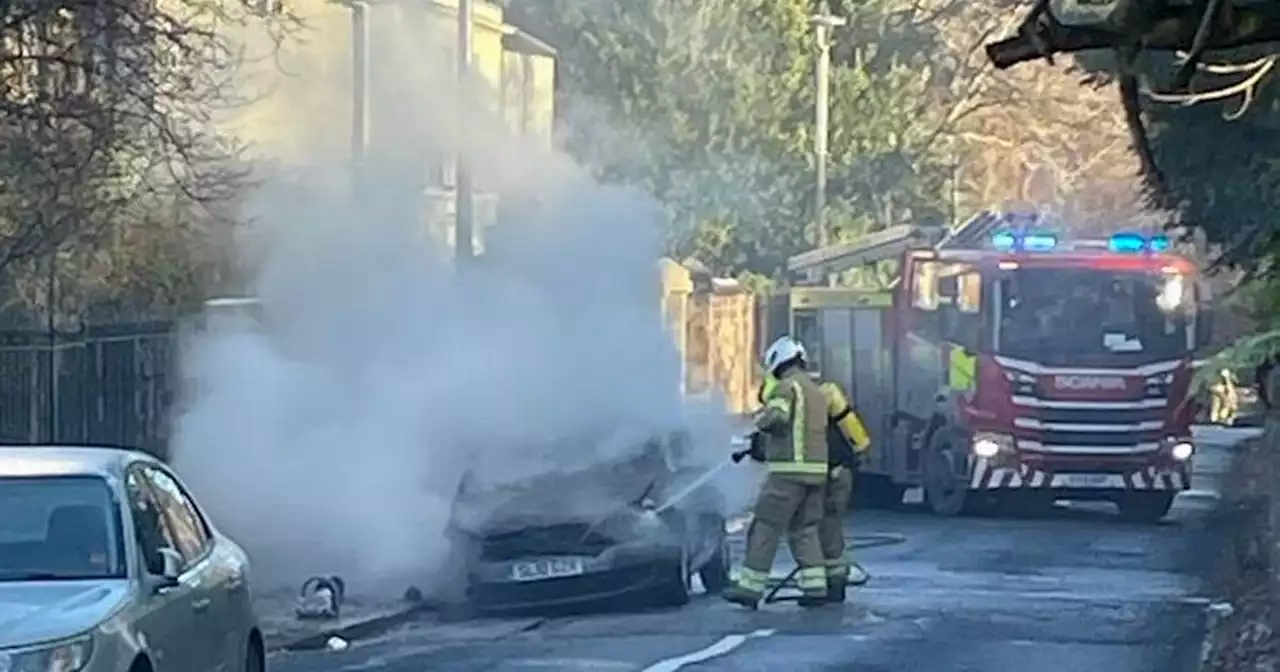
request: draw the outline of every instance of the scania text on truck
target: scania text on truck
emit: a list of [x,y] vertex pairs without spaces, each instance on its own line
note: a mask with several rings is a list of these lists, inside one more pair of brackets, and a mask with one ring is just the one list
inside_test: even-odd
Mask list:
[[1040,214],[985,212],[953,231],[927,226],[897,226],[853,242],[797,255],[789,267],[814,279],[845,269],[897,262],[897,277],[884,292],[816,286],[794,286],[774,309],[770,324],[788,328],[806,344],[821,375],[846,385],[876,444],[859,477],[860,499],[869,504],[897,505],[908,487],[921,486],[929,509],[946,516],[1010,505],[1023,509],[1049,506],[1057,499],[1113,501],[1126,518],[1153,522],[1167,514],[1177,493],[1190,488],[1194,402],[1189,392],[1194,354],[1208,341],[1211,320],[1206,290],[1192,262],[1174,253],[1166,236],[1123,232],[1101,240],[1073,240],[1060,234]]

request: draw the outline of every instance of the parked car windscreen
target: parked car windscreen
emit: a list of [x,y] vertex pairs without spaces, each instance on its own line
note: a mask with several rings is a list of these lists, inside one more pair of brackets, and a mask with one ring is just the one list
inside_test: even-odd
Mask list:
[[77,580],[125,578],[126,569],[120,510],[108,484],[103,478],[94,476],[38,476],[34,477],[0,477],[0,581],[61,580]]

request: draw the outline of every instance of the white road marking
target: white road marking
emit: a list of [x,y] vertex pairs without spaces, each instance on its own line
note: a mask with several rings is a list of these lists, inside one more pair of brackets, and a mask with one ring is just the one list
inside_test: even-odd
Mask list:
[[772,629],[762,629],[746,634],[735,634],[726,636],[708,647],[682,656],[661,660],[643,669],[642,672],[674,672],[688,665],[702,662],[725,655],[740,647],[750,639],[767,637],[775,634],[776,630]]

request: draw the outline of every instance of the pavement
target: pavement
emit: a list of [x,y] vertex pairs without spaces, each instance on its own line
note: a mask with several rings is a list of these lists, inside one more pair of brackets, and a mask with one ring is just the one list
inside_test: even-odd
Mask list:
[[[676,670],[926,672],[1190,672],[1199,668],[1209,598],[1202,583],[1218,545],[1219,526],[1207,524],[1234,446],[1252,430],[1206,429],[1198,432],[1202,446],[1196,462],[1195,491],[1180,497],[1171,518],[1159,525],[1124,524],[1106,504],[1062,504],[1050,515],[1032,519],[941,519],[919,512],[857,512],[848,524],[851,534],[901,534],[906,542],[859,551],[857,557],[873,577],[865,587],[852,591],[848,604],[807,612],[790,603],[771,604],[753,613],[705,596],[680,609],[627,613],[599,613],[565,617],[494,619],[448,622],[430,612],[379,636],[353,642],[345,651],[280,652],[271,659],[271,672],[530,671],[534,670],[672,672]],[[774,574],[784,574],[793,563],[780,554]]]

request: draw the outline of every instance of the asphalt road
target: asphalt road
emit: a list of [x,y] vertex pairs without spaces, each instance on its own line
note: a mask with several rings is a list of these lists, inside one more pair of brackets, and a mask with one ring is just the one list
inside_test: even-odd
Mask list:
[[[1183,672],[1197,669],[1208,600],[1200,594],[1200,579],[1215,547],[1213,527],[1204,524],[1238,431],[1208,430],[1196,466],[1196,491],[1181,499],[1169,521],[1159,526],[1123,525],[1105,505],[1061,506],[1052,516],[1036,519],[939,519],[919,513],[860,512],[849,522],[851,532],[903,534],[905,543],[860,551],[857,557],[874,576],[869,584],[853,592],[848,605],[811,612],[783,602],[750,612],[704,596],[683,609],[637,613],[443,623],[429,618],[344,650],[285,654],[272,660],[272,672],[324,672],[517,671],[547,670],[672,672],[676,670],[924,672]],[[776,572],[785,572],[790,558],[780,557]]]

